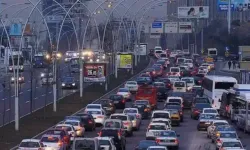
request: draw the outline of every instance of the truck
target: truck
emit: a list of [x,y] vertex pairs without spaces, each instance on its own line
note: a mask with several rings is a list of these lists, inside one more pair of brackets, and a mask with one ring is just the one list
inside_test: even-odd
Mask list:
[[157,89],[153,86],[147,84],[143,84],[145,85],[142,85],[139,87],[137,92],[135,96],[135,100],[148,100],[151,106],[151,108],[156,109],[157,107]]
[[36,54],[35,54],[33,58],[33,67],[36,68],[46,68],[49,64],[47,59],[46,58],[47,53],[45,52],[40,52]]

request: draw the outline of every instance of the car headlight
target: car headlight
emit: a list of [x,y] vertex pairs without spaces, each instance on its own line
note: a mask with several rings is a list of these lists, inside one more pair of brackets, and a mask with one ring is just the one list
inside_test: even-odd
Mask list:
[[20,66],[21,69],[23,69],[23,66]]
[[23,79],[21,78],[18,79],[19,81]]
[[62,83],[62,86],[65,86],[65,83]]
[[46,75],[43,73],[42,72],[41,77],[44,77]]
[[11,80],[14,81],[14,77],[12,77]]
[[14,68],[10,67],[9,70],[12,70]]
[[72,86],[75,86],[75,83],[72,83]]

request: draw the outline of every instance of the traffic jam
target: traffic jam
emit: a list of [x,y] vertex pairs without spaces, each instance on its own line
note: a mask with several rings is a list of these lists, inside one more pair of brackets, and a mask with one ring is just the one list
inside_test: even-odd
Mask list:
[[[180,149],[180,137],[186,136],[176,130],[183,127],[182,124],[191,120],[186,116],[189,111],[189,117],[196,122],[197,128],[197,132],[203,132],[206,136],[206,140],[214,145],[214,149],[219,150],[243,150],[247,147],[242,143],[235,126],[240,127],[240,117],[236,118],[236,123],[232,125],[231,121],[232,117],[227,115],[229,108],[233,110],[241,110],[244,115],[244,109],[238,105],[231,108],[235,102],[222,97],[235,87],[240,85],[231,77],[222,77],[218,79],[219,81],[214,82],[218,78],[210,74],[215,68],[214,60],[210,57],[208,58],[195,54],[191,55],[181,50],[169,51],[171,50],[163,50],[159,45],[152,49],[149,54],[154,63],[150,67],[145,69],[142,73],[132,80],[126,82],[123,87],[118,88],[114,93],[108,94],[108,96],[86,106],[83,111],[71,116],[67,116],[60,122],[53,127],[47,130],[40,136],[34,139],[24,139],[20,142],[18,150],[66,150],[70,149],[75,150],[121,150],[132,149],[127,147],[129,138],[139,135],[135,133],[145,129],[140,127],[146,123],[146,131],[140,141],[134,144],[134,150],[159,150]],[[208,94],[210,83],[208,79],[211,83],[210,94],[217,90],[216,86],[211,86],[214,84],[221,83],[221,88],[228,92],[221,93],[219,99],[213,98]],[[66,85],[66,82],[61,84]]]

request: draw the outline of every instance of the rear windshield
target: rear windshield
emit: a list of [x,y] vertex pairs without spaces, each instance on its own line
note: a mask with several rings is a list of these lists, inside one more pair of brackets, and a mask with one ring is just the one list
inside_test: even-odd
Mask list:
[[100,109],[100,106],[96,105],[89,105],[85,108],[89,109],[87,108],[96,109]]
[[20,145],[20,147],[31,148],[39,148],[40,146],[38,142],[22,142]]
[[87,113],[93,115],[97,114],[101,114],[101,111],[87,111]]
[[56,143],[60,140],[59,139],[58,137],[42,137],[41,142],[47,142],[52,143]]
[[59,129],[63,129],[67,131],[72,131],[72,128],[67,126],[57,126],[54,128]]
[[118,122],[112,121],[106,121],[104,125],[105,128],[120,128],[121,126],[122,125]]
[[64,124],[69,124],[73,126],[78,126],[79,122],[67,121],[65,121]]
[[119,92],[129,92],[129,90],[124,88],[122,88],[117,91]]
[[152,130],[165,130],[166,129],[165,126],[161,125],[150,125],[149,129]]
[[204,113],[217,113],[217,111],[213,109],[206,109],[205,108]]
[[108,140],[99,140],[99,145],[110,145],[110,141]]
[[229,148],[234,147],[238,147],[236,148],[240,147],[241,149],[242,146],[240,142],[235,142],[231,141],[229,142],[223,142],[222,147],[231,147]]
[[171,67],[170,72],[179,72],[181,70],[178,68],[172,68]]
[[185,83],[193,83],[194,81],[194,79],[190,78],[184,78],[180,80],[187,82]]
[[179,99],[169,99],[168,102],[174,102],[181,103],[181,100]]
[[127,120],[127,116],[117,115],[113,116],[111,116],[110,119],[119,119],[123,121]]
[[155,53],[159,54],[163,52],[161,51],[155,51]]
[[95,146],[95,142],[92,140],[85,139],[81,140],[75,140],[75,145],[74,143],[75,149],[76,150],[96,150]]
[[176,87],[185,87],[185,82],[175,82],[174,85]]
[[167,55],[165,54],[161,54],[161,57],[167,57]]
[[186,60],[183,58],[179,58],[181,59],[177,59],[178,64],[179,63],[182,63]]
[[133,109],[126,109],[125,108],[124,113],[137,113],[137,110]]
[[164,118],[169,119],[170,118],[169,113],[162,113],[158,112],[153,114],[153,118]]
[[122,100],[123,98],[123,96],[119,95],[111,95],[109,98],[109,99],[114,100]]

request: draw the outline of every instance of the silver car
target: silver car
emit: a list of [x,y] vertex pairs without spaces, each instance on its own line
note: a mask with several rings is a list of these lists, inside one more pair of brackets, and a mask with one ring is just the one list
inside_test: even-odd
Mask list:
[[168,130],[159,132],[158,133],[156,136],[156,142],[161,146],[172,147],[170,148],[178,149],[179,147],[179,142],[178,137],[181,135],[178,135],[175,131],[171,130]]
[[141,121],[141,117],[137,117],[137,115],[135,114],[127,114],[132,122],[133,131],[134,130],[139,130],[140,129]]

